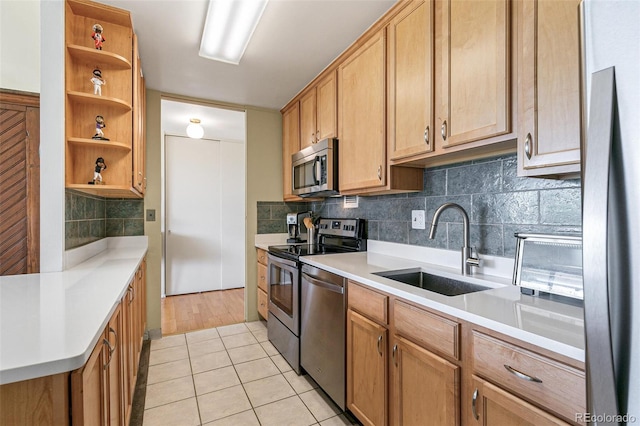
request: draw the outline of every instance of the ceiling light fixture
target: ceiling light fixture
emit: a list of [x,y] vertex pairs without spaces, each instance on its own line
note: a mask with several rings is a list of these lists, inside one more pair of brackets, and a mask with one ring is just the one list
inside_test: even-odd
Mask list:
[[204,130],[201,124],[200,125],[201,120],[192,118],[191,120],[190,118],[190,124],[186,127],[186,132],[189,138],[200,139],[202,138],[204,134]]
[[209,0],[208,10],[201,42],[199,55],[206,58],[238,65],[267,4],[268,0]]

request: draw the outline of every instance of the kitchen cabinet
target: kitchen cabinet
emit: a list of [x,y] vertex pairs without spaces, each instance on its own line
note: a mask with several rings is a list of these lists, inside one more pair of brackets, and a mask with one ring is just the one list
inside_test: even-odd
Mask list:
[[268,275],[267,265],[268,259],[266,250],[261,249],[257,249],[257,275],[258,279],[257,286],[257,305],[258,313],[266,320],[268,320],[268,290],[267,279]]
[[392,350],[391,385],[393,389],[391,402],[392,406],[393,419],[390,423],[396,425],[415,425],[452,426],[460,424],[460,383],[460,367],[401,337],[395,337]]
[[[109,6],[83,0],[67,0],[65,18],[66,23],[65,82],[66,95],[65,108],[66,159],[65,164],[65,184],[67,188],[105,197],[137,198],[142,196],[132,178],[134,169],[141,172],[135,152],[142,141],[139,137],[134,138],[134,132],[144,132],[144,126],[139,122],[144,113],[138,110],[143,106],[134,99],[134,79],[137,89],[142,80],[135,79],[134,70],[139,68],[138,58],[133,55],[134,48],[133,29],[129,12]],[[107,167],[101,174],[103,179],[102,184],[93,184],[94,171],[98,157],[104,158]],[[95,23],[103,26],[104,42],[101,49],[97,49],[91,36]],[[97,68],[105,82],[98,93],[91,80]],[[98,116],[103,118],[104,127],[102,139],[98,135]],[[135,96],[139,95],[140,90],[136,90]]]
[[435,144],[443,149],[482,140],[489,144],[492,139],[504,135],[509,135],[512,130],[511,115],[512,94],[511,89],[511,30],[510,1],[506,0],[474,1],[447,0],[436,2],[435,89],[436,102],[435,111]]
[[[486,419],[495,414],[499,418],[505,418],[509,415],[522,418],[520,422],[511,424],[529,424],[523,420],[535,417],[523,413],[538,412],[528,408],[531,404],[571,423],[576,423],[576,413],[586,413],[586,381],[584,371],[563,363],[555,359],[516,345],[495,335],[491,335],[472,329],[470,345],[473,349],[473,371],[475,375],[493,384],[489,386],[481,381],[480,386],[473,389],[476,410],[475,417]],[[478,397],[496,401],[508,400],[509,393],[529,401],[517,405],[518,399],[510,398],[511,404],[503,403],[500,409],[489,404],[495,411],[484,412],[482,417],[478,414]],[[553,416],[546,415],[547,424],[565,424],[561,422],[549,423]],[[481,395],[483,388],[487,394]],[[480,424],[496,424],[490,422]],[[507,414],[510,410],[514,413]]]
[[473,399],[472,414],[474,417],[470,424],[476,424],[485,426],[496,425],[527,426],[536,426],[569,425],[569,424],[540,409],[486,381],[473,375],[474,394]]
[[555,2],[531,0],[518,1],[518,79],[518,175],[523,176],[578,176],[580,171],[580,148],[583,124],[581,112],[581,88],[579,0],[559,1]]
[[387,425],[387,352],[388,332],[386,328],[349,309],[347,313],[347,408],[365,425]]
[[124,377],[122,367],[122,314],[120,303],[108,323],[93,351],[84,367],[71,373],[71,389],[72,425],[122,425],[126,424],[124,408],[122,401],[124,387],[122,379]]
[[293,195],[292,176],[292,155],[300,150],[300,107],[299,100],[286,109],[282,111],[283,141],[283,201],[289,201],[302,200],[298,196]]
[[434,25],[434,2],[430,0],[412,2],[396,16],[391,21],[388,26],[388,84],[389,96],[387,101],[388,139],[390,160],[396,160],[410,156],[434,151],[433,135],[434,93],[433,89]]
[[339,188],[341,194],[367,194],[416,191],[422,190],[423,171],[415,168],[390,166],[387,161],[386,126],[386,45],[385,28],[381,29],[362,41],[358,48],[349,54],[338,67],[338,133],[340,137],[339,148]]
[[385,65],[386,57],[385,34],[384,29],[375,33],[369,38],[363,41],[361,46],[346,58],[338,67],[338,131],[340,136],[339,157],[339,169],[340,191],[346,193],[350,191],[384,186],[386,181],[385,99]]
[[132,184],[136,191],[143,195],[146,190],[146,133],[145,129],[146,119],[146,88],[145,81],[142,70],[138,47],[137,37],[134,33],[134,48],[133,55],[134,59],[133,70],[133,109],[134,113],[133,120],[133,180]]
[[304,94],[300,98],[300,131],[301,135],[300,144],[300,150],[326,138],[337,137],[337,104],[336,71],[332,69]]

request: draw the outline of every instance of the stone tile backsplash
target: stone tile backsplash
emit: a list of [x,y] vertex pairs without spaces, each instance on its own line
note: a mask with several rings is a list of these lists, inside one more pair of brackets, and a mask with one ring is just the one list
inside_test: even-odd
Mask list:
[[127,236],[144,235],[144,199],[108,199],[79,192],[68,190],[65,193],[65,248],[68,249],[84,245],[109,236]]
[[[461,205],[470,216],[470,243],[482,254],[511,257],[515,254],[515,232],[555,233],[562,232],[581,232],[581,197],[580,180],[561,180],[518,177],[516,154],[428,169],[424,170],[424,191],[416,193],[363,197],[359,197],[359,207],[355,209],[345,209],[342,204],[343,198],[329,198],[322,202],[282,203],[258,202],[258,233],[286,232],[286,212],[312,210],[322,217],[359,217],[367,220],[368,239],[457,250],[462,246],[462,218],[456,210],[448,210],[441,216],[435,240],[428,239],[429,225],[437,208],[445,202],[453,202]],[[426,230],[411,230],[411,210],[426,210]]]

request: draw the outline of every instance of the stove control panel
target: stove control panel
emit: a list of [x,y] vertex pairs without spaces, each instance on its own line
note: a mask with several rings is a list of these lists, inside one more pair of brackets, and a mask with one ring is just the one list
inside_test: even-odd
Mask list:
[[324,235],[354,238],[362,238],[364,234],[364,219],[338,219],[320,218],[318,225],[318,235]]

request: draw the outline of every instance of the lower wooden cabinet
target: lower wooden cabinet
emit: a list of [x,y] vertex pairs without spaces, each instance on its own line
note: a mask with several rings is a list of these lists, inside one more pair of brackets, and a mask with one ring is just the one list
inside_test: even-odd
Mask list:
[[257,267],[257,309],[260,316],[262,316],[266,321],[268,318],[268,294],[267,273],[268,275],[267,265],[268,259],[266,250],[261,249],[257,249],[257,260],[258,258]]
[[569,425],[569,424],[538,408],[502,389],[480,378],[473,376],[474,391],[472,405],[472,423],[485,426],[498,425],[523,426],[539,426],[562,425]]
[[108,424],[108,407],[109,401],[107,387],[107,376],[105,372],[107,353],[104,335],[103,333],[87,362],[81,369],[74,371],[71,375],[71,403],[72,425],[104,425]]
[[460,367],[401,337],[396,337],[393,344],[391,362],[391,377],[392,395],[391,406],[392,420],[390,424],[396,425],[453,426],[460,424]]
[[365,425],[383,425],[387,423],[387,336],[388,332],[386,328],[349,309],[347,313],[347,408]]

